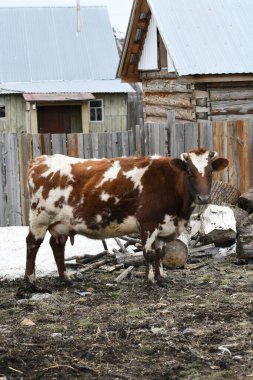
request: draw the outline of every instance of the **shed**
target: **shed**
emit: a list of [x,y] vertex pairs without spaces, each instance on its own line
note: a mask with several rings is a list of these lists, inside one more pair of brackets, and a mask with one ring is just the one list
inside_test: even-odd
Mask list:
[[144,108],[145,122],[164,122],[166,118],[168,109],[175,109],[176,119],[180,122],[193,121],[204,119],[211,120],[253,118],[253,4],[252,0],[134,0],[122,55],[118,69],[118,75],[124,82],[142,82],[144,97]]
[[127,130],[128,93],[134,91],[132,87],[115,78],[119,59],[115,40],[110,23],[107,8],[103,6],[88,6],[79,8],[71,7],[14,7],[0,8],[0,132],[64,133],[118,131]]

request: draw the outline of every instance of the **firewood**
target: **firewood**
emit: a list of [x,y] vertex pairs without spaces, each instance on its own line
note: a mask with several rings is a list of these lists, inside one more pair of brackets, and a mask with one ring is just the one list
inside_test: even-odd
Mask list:
[[129,253],[124,245],[120,240],[119,238],[115,237],[114,239],[117,243],[119,246],[121,251],[125,254]]
[[99,253],[95,255],[85,255],[84,258],[82,258],[76,259],[78,263],[85,264],[96,261],[98,259],[110,254],[111,253],[107,250],[104,251]]
[[124,270],[119,276],[114,279],[114,283],[118,283],[117,284],[123,281],[130,273],[134,268],[134,266],[130,266]]
[[92,269],[96,269],[107,263],[108,263],[109,259],[107,258],[108,259],[103,259],[97,262],[91,264],[86,267],[79,272],[84,273]]
[[191,255],[196,252],[201,252],[211,248],[214,248],[215,247],[214,243],[213,243],[206,245],[198,246],[194,248],[190,249],[190,253]]

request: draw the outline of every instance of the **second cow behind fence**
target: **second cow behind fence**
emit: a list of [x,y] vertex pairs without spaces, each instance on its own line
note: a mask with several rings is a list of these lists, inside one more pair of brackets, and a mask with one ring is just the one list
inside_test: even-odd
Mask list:
[[109,159],[81,159],[60,155],[49,156],[45,155],[37,157],[29,163],[28,176],[28,181],[30,200],[30,229],[27,238],[27,257],[25,275],[25,280],[29,283],[34,282],[34,273],[36,254],[48,230],[51,234],[50,243],[55,259],[60,277],[67,278],[64,256],[65,245],[68,238],[74,243],[74,235],[79,234],[95,239],[102,239],[140,232],[146,263],[146,281],[150,283],[156,281],[161,286],[164,281],[164,276],[162,264],[164,242],[172,240],[185,230],[195,204],[207,203],[210,195],[213,171],[220,171],[228,165],[228,161],[223,158],[218,158],[218,154],[201,148],[181,154],[181,158],[169,158],[157,156],[133,157],[125,157]]

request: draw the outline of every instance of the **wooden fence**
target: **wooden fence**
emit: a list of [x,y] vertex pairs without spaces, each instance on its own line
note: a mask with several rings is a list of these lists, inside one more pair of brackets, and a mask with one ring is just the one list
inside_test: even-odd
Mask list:
[[0,226],[17,225],[15,226],[28,225],[28,216],[29,206],[28,193],[26,183],[26,176],[28,160],[42,154],[55,154],[53,153],[65,154],[76,157],[87,158],[100,158],[105,157],[109,158],[121,156],[138,155],[167,154],[165,142],[166,140],[166,130],[163,125],[153,124],[147,124],[144,126],[136,126],[135,131],[104,133],[80,134],[0,134]]
[[198,146],[216,150],[220,156],[229,158],[229,167],[221,174],[217,174],[215,179],[222,180],[235,186],[242,192],[247,191],[253,184],[253,120],[211,122],[205,121],[197,123],[175,124],[173,112],[169,113],[167,126],[156,124],[137,125],[134,131],[106,133],[78,134],[0,134],[0,226],[17,225],[28,225],[29,200],[26,184],[26,175],[28,160],[41,154],[52,154],[56,153],[65,154],[76,157],[89,158],[113,157],[135,155],[151,155],[155,154],[166,155],[170,154],[174,157],[178,157],[181,153]]
[[241,193],[248,191],[250,187],[253,187],[253,119],[247,120],[219,121],[212,122],[210,121],[202,121],[198,123],[194,123],[176,124],[172,122],[170,125],[170,140],[169,149],[172,156],[178,157],[181,152],[185,152],[194,147],[205,147],[217,151],[220,157],[226,157],[229,161],[229,167],[222,172],[215,174],[215,179],[229,183],[239,189]]

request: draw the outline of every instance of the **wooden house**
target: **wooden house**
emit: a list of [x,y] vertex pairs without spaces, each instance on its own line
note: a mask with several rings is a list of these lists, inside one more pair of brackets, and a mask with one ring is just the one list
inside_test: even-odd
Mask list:
[[122,131],[127,130],[128,93],[134,91],[130,85],[121,83],[119,79],[115,80],[119,57],[107,10],[105,6],[76,7],[44,7],[0,8],[0,132],[61,133],[84,132]]
[[167,110],[171,109],[175,110],[176,118],[179,122],[195,121],[204,119],[211,120],[253,118],[253,4],[252,0],[134,0],[122,55],[118,69],[118,76],[125,82],[142,82],[144,98],[144,108],[145,122],[165,122],[167,115]]

